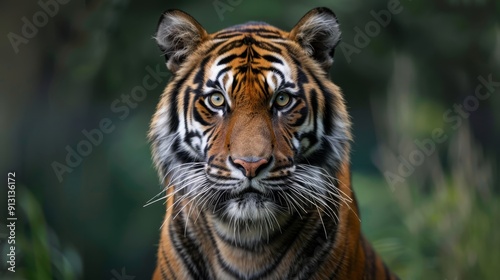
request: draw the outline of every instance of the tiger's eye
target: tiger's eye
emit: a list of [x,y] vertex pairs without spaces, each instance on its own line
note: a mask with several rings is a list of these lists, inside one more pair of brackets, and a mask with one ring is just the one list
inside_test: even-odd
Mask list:
[[225,101],[224,95],[221,93],[217,92],[210,95],[210,99],[209,99],[212,106],[216,107],[220,107],[224,105]]
[[289,104],[289,103],[291,99],[290,95],[287,93],[280,93],[276,96],[275,103],[278,107],[284,107]]

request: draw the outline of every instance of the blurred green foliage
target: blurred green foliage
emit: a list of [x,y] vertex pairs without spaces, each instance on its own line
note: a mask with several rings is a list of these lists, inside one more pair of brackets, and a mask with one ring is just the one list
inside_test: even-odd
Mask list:
[[[398,55],[395,59],[395,69],[385,102],[375,102],[373,111],[377,116],[375,124],[379,131],[378,146],[373,155],[374,162],[387,180],[374,178],[361,174],[354,177],[354,185],[361,202],[362,213],[368,213],[368,217],[362,216],[364,230],[387,262],[399,275],[402,279],[496,279],[495,265],[500,261],[500,251],[491,249],[500,247],[500,225],[494,221],[500,220],[500,200],[496,156],[490,153],[486,154],[473,138],[469,123],[465,121],[455,128],[443,126],[441,120],[435,121],[431,118],[420,126],[410,126],[418,117],[419,108],[426,105],[427,100],[417,100],[418,91],[412,90],[415,72],[411,58]],[[430,141],[430,132],[442,127],[447,138],[444,143]],[[400,170],[402,161],[400,155],[413,165],[414,170],[408,177]],[[390,171],[403,177],[402,181],[393,182],[385,176]],[[422,162],[412,160],[412,155],[420,150],[425,156]],[[388,109],[396,103],[401,108],[394,110]],[[393,123],[396,119],[403,124],[407,121],[406,125],[397,125]],[[425,153],[424,149],[430,151],[433,144],[435,152]],[[425,148],[415,142],[427,143]],[[389,184],[389,188],[376,187]],[[380,228],[381,223],[388,226]]]
[[[331,77],[343,90],[353,119],[355,139],[352,152],[353,180],[360,205],[364,232],[391,267],[404,279],[495,279],[500,247],[498,165],[500,134],[499,88],[455,128],[443,118],[444,114],[474,94],[480,75],[500,82],[500,5],[499,1],[477,0],[400,1],[401,12],[392,15],[386,27],[381,27],[365,46],[356,45],[358,30],[365,30],[375,20],[373,14],[386,10],[392,0],[360,1],[263,1],[220,1],[224,3],[237,3],[221,14],[215,7],[216,1],[166,1],[89,0],[71,2],[60,6],[57,14],[27,43],[20,45],[16,55],[5,35],[1,45],[0,90],[4,101],[0,103],[0,138],[1,170],[13,170],[19,173],[18,211],[21,225],[17,231],[19,264],[17,274],[4,273],[5,241],[1,243],[2,279],[113,279],[124,270],[137,279],[148,279],[154,269],[156,246],[165,206],[159,203],[143,208],[144,204],[161,190],[151,160],[146,135],[150,120],[167,77],[125,116],[112,108],[114,103],[123,105],[122,96],[130,94],[148,72],[147,67],[164,69],[164,61],[152,39],[160,13],[169,8],[181,9],[191,14],[210,32],[251,20],[263,21],[288,30],[309,10],[318,6],[327,6],[337,14],[343,34],[343,42],[358,47],[359,51],[350,55],[338,47]],[[435,128],[442,128],[448,137],[414,172],[395,185],[385,180],[384,173],[398,169],[398,156],[407,157],[415,148],[414,139],[428,139]],[[68,149],[75,149],[87,138],[83,132],[97,129],[103,119],[109,119],[114,127],[86,156],[59,180],[53,168],[54,162],[66,164]],[[0,3],[1,32],[21,34],[23,16],[28,18],[41,9],[36,2],[26,3],[8,1]],[[5,221],[2,208],[0,221]],[[3,191],[0,200],[5,201]]]
[[[41,206],[36,198],[24,186],[20,186],[21,190],[17,195],[19,198],[17,211],[20,212],[20,223],[16,223],[16,253],[17,264],[15,273],[7,273],[1,278],[7,280],[28,279],[79,279],[82,273],[82,262],[79,254],[73,246],[62,246],[59,238],[56,232],[47,225]],[[2,255],[0,259],[4,260],[7,253],[7,246],[3,246]]]

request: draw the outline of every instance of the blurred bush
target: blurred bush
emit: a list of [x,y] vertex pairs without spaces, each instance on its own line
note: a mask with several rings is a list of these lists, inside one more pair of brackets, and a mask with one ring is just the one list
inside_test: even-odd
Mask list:
[[[413,83],[415,73],[411,59],[405,56],[396,56],[392,85],[385,102],[380,100],[374,102],[374,112],[379,134],[379,146],[373,155],[374,160],[386,180],[378,183],[392,186],[391,191],[383,195],[369,192],[374,196],[362,205],[365,211],[375,212],[365,229],[369,234],[374,234],[374,245],[385,257],[390,267],[394,268],[403,279],[495,279],[497,272],[494,266],[500,262],[500,251],[491,248],[500,248],[500,224],[496,223],[500,218],[500,191],[497,171],[498,167],[495,155],[486,155],[481,147],[472,137],[469,124],[466,120],[458,127],[442,127],[440,122],[426,121],[423,127],[411,127],[421,119],[425,118],[417,108],[435,106],[429,100],[416,98],[418,91]],[[444,143],[433,142],[430,133],[436,129],[443,129],[446,139]],[[403,163],[403,158],[411,165],[414,170],[406,173],[400,171]],[[373,184],[361,182],[358,193],[364,193]],[[379,221],[386,221],[392,227],[384,230],[382,235]],[[393,177],[388,176],[389,172],[402,177],[402,181],[394,181]],[[422,160],[414,160],[418,150],[423,156]],[[393,218],[389,221],[386,216],[388,209]],[[426,147],[416,145],[417,141],[426,143]],[[386,208],[380,208],[381,202]]]
[[[46,224],[45,218],[40,204],[30,191],[24,186],[18,186],[17,195],[15,195],[19,198],[17,212],[15,243],[16,251],[16,262],[15,273],[6,272],[1,279],[8,280],[35,279],[43,280],[58,279],[80,279],[82,274],[82,260],[77,250],[71,245],[62,245],[57,233]],[[2,264],[4,267],[8,260],[7,255],[10,245],[4,242],[0,247]]]

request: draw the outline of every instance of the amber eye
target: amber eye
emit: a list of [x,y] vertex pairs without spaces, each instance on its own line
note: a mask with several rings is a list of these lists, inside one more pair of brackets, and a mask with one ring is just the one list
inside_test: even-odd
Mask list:
[[224,95],[221,93],[217,92],[210,95],[209,100],[212,106],[216,107],[221,107],[224,105],[225,101]]
[[275,103],[278,107],[284,107],[288,105],[290,103],[291,99],[290,95],[287,93],[283,92],[281,93],[280,93],[276,96]]

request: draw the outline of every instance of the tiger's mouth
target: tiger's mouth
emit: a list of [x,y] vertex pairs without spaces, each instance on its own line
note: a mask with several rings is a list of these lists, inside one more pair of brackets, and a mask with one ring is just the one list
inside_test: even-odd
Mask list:
[[245,193],[238,196],[227,201],[228,204],[235,203],[241,208],[243,209],[247,207],[256,208],[256,209],[264,207],[264,203],[267,202],[271,202],[268,198],[264,196],[254,192],[248,192],[250,193]]
[[251,186],[250,186],[241,191],[236,192],[235,196],[236,195],[238,197],[245,197],[256,196],[263,195],[264,193],[257,189]]
[[246,190],[242,192],[228,196],[226,200],[219,202],[215,207],[218,211],[213,212],[220,218],[227,221],[240,222],[251,222],[266,221],[271,217],[277,215],[278,212],[285,212],[285,207],[282,206],[269,195],[264,194],[257,191],[250,190]]
[[269,191],[264,191],[260,190],[252,185],[250,182],[241,186],[234,190],[229,190],[225,200],[227,202],[233,201],[241,204],[242,203],[254,201],[272,201]]
[[242,206],[248,203],[254,204],[254,207],[261,207],[263,202],[276,203],[272,198],[271,194],[268,192],[265,193],[261,191],[250,186],[240,191],[235,192],[230,195],[227,202],[233,202],[237,203]]

